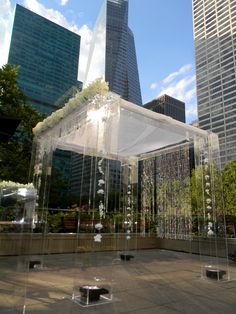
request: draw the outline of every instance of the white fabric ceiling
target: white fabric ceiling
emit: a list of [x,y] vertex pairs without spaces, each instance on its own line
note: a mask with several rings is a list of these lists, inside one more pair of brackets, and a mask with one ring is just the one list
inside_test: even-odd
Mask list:
[[143,154],[167,147],[187,140],[191,140],[195,137],[205,137],[209,134],[207,132],[185,124],[163,115],[156,113],[121,99],[118,104],[117,100],[114,104],[108,104],[115,107],[112,114],[107,110],[105,102],[99,109],[94,109],[92,113],[95,119],[88,119],[91,109],[90,105],[90,112],[87,112],[87,120],[80,129],[75,129],[57,140],[57,147],[61,149],[69,150],[81,153],[97,155],[104,155],[118,158],[137,157]]

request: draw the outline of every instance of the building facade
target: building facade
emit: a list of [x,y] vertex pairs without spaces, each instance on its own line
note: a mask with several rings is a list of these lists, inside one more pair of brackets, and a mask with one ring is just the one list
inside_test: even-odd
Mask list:
[[133,34],[128,25],[128,0],[105,0],[102,7],[94,28],[92,41],[90,50],[85,78],[85,85],[100,77],[104,78],[109,84],[109,89],[118,94],[124,99],[139,105],[142,104],[140,85],[134,39]]
[[[98,78],[102,78],[109,83],[109,90],[118,94],[124,99],[134,103],[138,105],[142,104],[140,85],[135,48],[134,37],[128,25],[128,0],[105,0],[102,6],[93,31],[93,35],[89,55],[84,84],[85,86]],[[93,188],[90,183],[97,174],[96,166],[92,157],[79,154],[72,154],[71,182],[71,192],[74,196],[80,194],[84,196],[89,193],[93,193]],[[121,174],[120,163],[112,160],[106,160],[106,167],[110,168],[109,189],[112,193],[120,188],[120,178]],[[82,171],[85,175],[81,175]],[[87,170],[83,172],[84,168]]]
[[[77,91],[82,89],[81,82],[77,82],[80,45],[80,36],[17,4],[16,8],[8,61],[9,64],[20,65],[18,81],[20,87],[27,96],[30,104],[37,110],[48,115],[54,111],[64,106],[70,97],[74,96]],[[71,152],[56,150],[53,155],[52,189],[58,198],[69,192],[70,182]],[[61,176],[60,185],[56,180]]]
[[30,102],[38,111],[49,114],[59,108],[55,103],[63,94],[73,86],[80,86],[77,80],[80,45],[80,36],[17,4],[16,8],[13,28],[9,54],[8,63],[20,66],[18,82],[20,87],[28,97]]
[[236,62],[236,0],[193,0],[193,11],[194,33],[195,49],[196,67],[197,89],[199,127],[206,130],[210,130],[218,134],[220,143],[221,157],[221,161],[223,165],[228,161],[236,159]]
[[159,113],[169,116],[177,120],[185,123],[185,103],[181,101],[165,94],[145,104],[144,105],[145,108],[153,111]]

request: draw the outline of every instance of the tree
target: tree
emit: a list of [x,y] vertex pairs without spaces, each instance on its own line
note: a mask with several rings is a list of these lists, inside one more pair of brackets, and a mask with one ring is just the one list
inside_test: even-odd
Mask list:
[[0,71],[0,115],[7,117],[19,118],[21,121],[13,137],[6,143],[2,143],[0,146],[0,180],[9,180],[22,183],[27,183],[28,181],[30,164],[33,136],[32,129],[37,123],[45,118],[45,115],[38,112],[29,104],[27,104],[27,98],[18,86],[17,81],[19,67],[11,65],[4,65]]
[[224,199],[225,213],[231,215],[236,215],[236,161],[231,161],[226,164],[224,169],[223,172],[223,181]]
[[0,114],[3,115],[17,117],[18,115],[18,110],[20,106],[20,105],[25,104],[27,99],[23,92],[20,89],[17,84],[17,79],[19,67],[13,66],[8,64],[3,66],[0,70]]

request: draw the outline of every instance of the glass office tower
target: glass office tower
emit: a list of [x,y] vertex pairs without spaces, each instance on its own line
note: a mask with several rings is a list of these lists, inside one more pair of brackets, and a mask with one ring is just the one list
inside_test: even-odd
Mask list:
[[134,38],[133,34],[128,25],[128,0],[105,0],[102,7],[93,31],[93,35],[87,67],[85,78],[85,86],[97,78],[102,77],[109,83],[109,89],[118,94],[123,98],[141,106],[142,102],[138,70],[136,56]]
[[144,105],[145,108],[153,111],[159,113],[169,116],[177,120],[185,123],[186,122],[185,115],[185,103],[177,99],[172,97],[165,94],[164,94],[149,102]]
[[[17,4],[15,14],[8,63],[20,66],[18,81],[20,87],[27,96],[30,104],[39,111],[48,114],[64,106],[66,101],[82,88],[81,83],[77,81],[80,44],[80,36]],[[62,196],[68,192],[70,183],[69,178],[71,163],[71,153],[63,151],[57,150],[52,158],[54,167],[53,172],[53,180],[55,186],[53,195]],[[61,177],[59,185],[58,183],[59,177]]]
[[80,43],[80,36],[72,32],[17,4],[16,9],[9,54],[8,63],[16,65],[20,65],[19,77],[18,81],[21,88],[28,97],[31,104],[39,111],[48,114],[59,108],[55,102],[68,90],[73,86],[80,86],[77,81]]
[[194,31],[196,66],[199,125],[201,129],[210,130],[218,134],[220,142],[221,160],[223,164],[231,160],[236,160],[236,64],[236,0],[193,0],[193,9]]
[[[134,37],[128,25],[128,0],[105,0],[103,4],[93,30],[93,34],[85,77],[84,86],[88,85],[97,78],[102,78],[109,83],[109,90],[118,94],[124,99],[139,105],[142,104],[141,92],[140,87],[138,70],[135,50]],[[82,177],[81,174],[84,168],[91,169],[93,165],[91,157],[73,153],[72,157],[71,182],[71,193],[74,195],[80,194],[84,195],[92,190],[91,185],[92,179],[89,172]],[[120,179],[121,175],[119,162],[114,160],[106,160],[106,165],[110,170],[109,186],[112,191],[117,191],[120,187]],[[96,176],[96,172],[92,172],[93,176]]]

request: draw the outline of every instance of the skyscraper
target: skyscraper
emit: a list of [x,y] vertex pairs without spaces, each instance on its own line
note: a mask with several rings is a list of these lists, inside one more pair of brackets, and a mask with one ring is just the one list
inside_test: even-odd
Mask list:
[[17,4],[16,9],[9,54],[8,63],[20,66],[18,83],[21,88],[28,97],[30,102],[37,110],[48,114],[60,107],[54,104],[63,94],[73,86],[80,86],[77,81],[80,43],[80,36]]
[[86,85],[97,78],[102,77],[109,83],[109,89],[114,92],[120,95],[122,98],[137,104],[141,105],[142,103],[138,71],[135,48],[134,37],[132,32],[128,26],[128,0],[105,0],[102,7],[94,28],[93,35],[87,67],[85,78],[85,85]]
[[[62,107],[68,99],[76,93],[76,91],[81,89],[80,82],[77,81],[80,44],[80,36],[17,4],[15,14],[8,63],[20,66],[18,81],[20,87],[28,97],[30,104],[39,111],[48,114]],[[62,193],[66,194],[69,188],[71,160],[71,153],[57,150],[54,152],[53,161],[54,170],[52,173],[53,181],[57,181],[55,185],[59,186],[63,184],[63,189],[57,189],[58,194]],[[59,177],[61,177],[61,182],[57,182]]]
[[236,64],[236,0],[193,0],[194,39],[195,45],[196,68],[199,127],[206,130],[210,130],[218,134],[220,143],[221,157],[222,165],[228,161],[236,159]]
[[[93,34],[84,83],[85,86],[98,78],[102,78],[109,83],[109,89],[118,94],[124,99],[137,104],[141,106],[142,102],[138,71],[135,48],[134,39],[132,32],[128,26],[128,0],[105,0],[101,9],[93,31]],[[96,172],[89,172],[94,166],[94,160],[89,156],[85,156],[78,154],[72,154],[71,183],[71,193],[77,195],[81,194],[85,195],[92,191],[91,184],[93,175],[96,175]],[[120,163],[112,160],[106,160],[106,163],[110,170],[109,183],[109,187],[110,191],[114,191],[120,188]],[[86,173],[82,176],[82,172]]]
[[185,123],[185,103],[181,101],[170,96],[163,94],[165,95],[160,96],[153,100],[145,104],[144,105],[145,108],[171,117],[177,120]]

